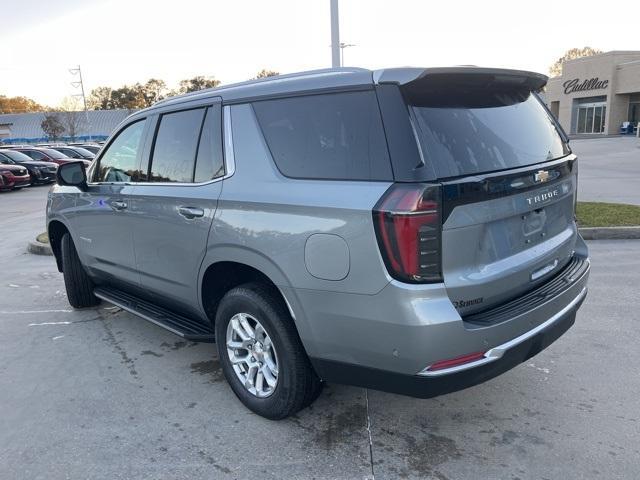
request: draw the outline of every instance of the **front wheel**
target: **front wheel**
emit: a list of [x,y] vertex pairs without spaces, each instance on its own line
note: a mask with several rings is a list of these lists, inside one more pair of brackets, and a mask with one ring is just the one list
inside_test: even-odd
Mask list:
[[93,293],[94,286],[93,282],[85,271],[83,266],[80,261],[74,244],[70,234],[65,232],[61,240],[61,252],[64,280],[69,303],[75,308],[83,308],[95,306],[101,302]]
[[313,369],[303,347],[290,315],[283,303],[272,290],[260,284],[248,283],[230,290],[223,298],[217,310],[215,329],[218,353],[224,374],[236,396],[251,410],[264,417],[275,420],[288,417],[311,403],[320,393],[321,381]]

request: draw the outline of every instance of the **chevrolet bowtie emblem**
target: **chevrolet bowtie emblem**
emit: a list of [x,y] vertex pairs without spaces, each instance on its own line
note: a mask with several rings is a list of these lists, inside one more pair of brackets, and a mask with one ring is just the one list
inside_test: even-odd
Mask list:
[[541,170],[534,174],[534,179],[536,183],[540,183],[545,182],[549,180],[550,176],[549,172],[545,170]]

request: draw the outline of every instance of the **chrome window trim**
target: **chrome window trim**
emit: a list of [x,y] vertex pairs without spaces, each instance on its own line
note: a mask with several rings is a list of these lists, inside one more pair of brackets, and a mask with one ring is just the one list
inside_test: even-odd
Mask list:
[[235,161],[233,145],[233,140],[231,116],[231,106],[223,106],[222,114],[223,114],[223,136],[222,140],[223,146],[223,160],[225,167],[225,175],[203,182],[198,183],[188,182],[93,182],[87,184],[89,185],[116,185],[139,186],[146,186],[150,187],[154,186],[185,187],[199,187],[204,186],[221,181],[230,177],[235,173]]

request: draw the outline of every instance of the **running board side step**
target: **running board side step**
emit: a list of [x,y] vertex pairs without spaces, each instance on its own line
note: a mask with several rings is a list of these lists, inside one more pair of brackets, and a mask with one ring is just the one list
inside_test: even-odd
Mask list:
[[167,309],[158,306],[122,291],[107,287],[101,287],[94,288],[94,295],[99,298],[115,305],[129,312],[165,329],[187,340],[197,342],[206,342],[211,343],[215,342],[214,332],[207,326],[196,320],[176,313]]

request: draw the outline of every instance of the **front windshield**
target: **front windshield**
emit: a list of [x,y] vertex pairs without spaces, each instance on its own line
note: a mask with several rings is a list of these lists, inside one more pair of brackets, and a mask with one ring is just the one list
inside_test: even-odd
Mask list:
[[82,147],[74,147],[75,151],[82,155],[85,158],[92,158],[96,155],[92,154],[94,153]]
[[55,150],[46,148],[40,150],[50,157],[54,159],[63,159],[68,158],[68,157]]
[[33,159],[24,153],[12,150],[8,150],[6,151],[2,151],[3,155],[10,158],[11,159],[15,162],[20,163],[25,162],[29,162],[33,161]]
[[16,163],[12,161],[12,160],[0,153],[0,164],[11,165]]

